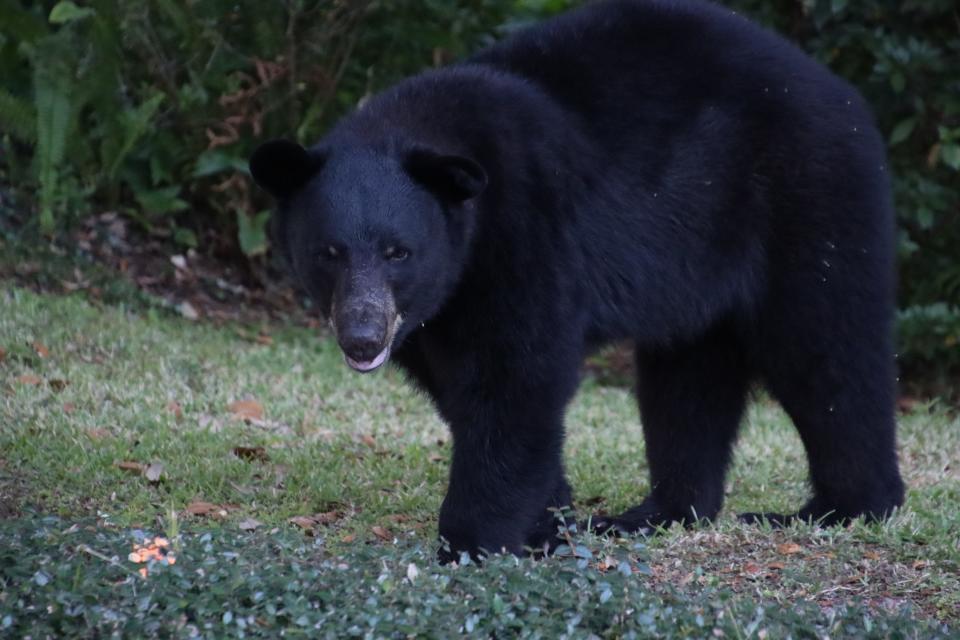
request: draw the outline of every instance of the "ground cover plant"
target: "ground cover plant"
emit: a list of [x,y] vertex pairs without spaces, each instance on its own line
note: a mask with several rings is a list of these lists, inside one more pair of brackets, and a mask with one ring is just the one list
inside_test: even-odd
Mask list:
[[[91,302],[80,296],[49,296],[8,285],[0,296],[0,631],[13,637],[192,636],[422,636],[632,637],[952,637],[960,620],[960,471],[960,419],[935,405],[920,404],[901,418],[900,457],[909,492],[905,507],[888,523],[826,530],[804,525],[782,531],[738,525],[732,515],[750,505],[772,510],[801,501],[806,493],[802,446],[785,416],[762,396],[750,408],[728,483],[728,504],[716,525],[647,539],[603,540],[573,531],[558,557],[540,561],[496,558],[481,566],[439,567],[435,562],[435,512],[442,496],[448,464],[448,435],[426,400],[412,392],[395,369],[364,377],[349,373],[333,341],[316,330],[273,325],[210,325],[192,322],[160,308]],[[581,510],[617,512],[646,493],[641,431],[629,392],[587,380],[568,415],[567,464]],[[166,537],[175,563],[131,561],[130,553],[156,536]]]

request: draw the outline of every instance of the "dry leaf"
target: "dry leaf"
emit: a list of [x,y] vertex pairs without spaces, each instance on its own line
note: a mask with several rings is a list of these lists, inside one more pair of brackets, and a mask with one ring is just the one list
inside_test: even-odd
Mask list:
[[864,558],[871,560],[881,560],[881,554],[874,550],[868,550],[863,553]]
[[785,543],[777,546],[777,551],[784,555],[791,555],[799,553],[802,551],[802,547],[795,543]]
[[181,420],[183,416],[182,409],[180,405],[176,401],[172,401],[167,404],[167,410],[172,413],[177,421]]
[[49,386],[56,392],[61,392],[66,388],[69,383],[65,380],[59,379],[53,379],[48,381]]
[[232,449],[233,454],[239,458],[249,461],[269,462],[269,457],[264,447],[247,447],[239,446]]
[[928,566],[928,561],[918,560],[912,563],[912,568],[915,570],[922,570]]
[[393,539],[392,535],[386,528],[379,526],[374,526],[371,530],[374,535],[381,540],[389,542]]
[[328,525],[334,523],[342,518],[342,514],[338,511],[334,510],[332,511],[314,514],[311,518],[318,524]]
[[431,453],[427,459],[431,462],[441,462],[445,460],[446,459],[443,455],[436,453]]
[[768,569],[775,570],[782,570],[785,568],[785,564],[780,562],[772,562],[767,565]]
[[341,539],[341,541],[348,544],[354,542],[356,538],[355,534],[345,534]]
[[164,472],[164,464],[156,462],[150,464],[144,471],[144,475],[149,482],[154,483],[159,482]]
[[362,442],[366,445],[371,448],[376,448],[376,439],[371,436],[367,434],[363,434],[361,438]]
[[[104,428],[93,428],[87,430],[87,436],[94,440],[98,440],[110,437],[112,435],[110,431]],[[119,466],[127,463],[118,463],[118,467]],[[134,464],[140,464],[138,463],[131,463]]]
[[143,473],[146,468],[146,466],[141,463],[133,461],[119,461],[114,464],[120,469],[128,472],[140,474]]
[[37,355],[42,359],[48,358],[50,355],[49,349],[42,343],[38,341],[32,343],[32,346]]
[[296,516],[288,519],[289,522],[303,529],[308,532],[312,532],[317,523],[315,522],[313,518],[305,516]]
[[4,348],[0,347],[0,363],[2,363],[6,358],[7,351]]
[[189,320],[198,320],[200,316],[199,313],[191,303],[187,301],[182,301],[177,307],[177,311],[184,317]]
[[262,333],[255,338],[256,342],[262,345],[269,346],[273,344],[273,340],[271,336]]
[[743,572],[748,574],[755,575],[759,574],[763,572],[763,568],[755,563],[746,563],[743,568]]
[[239,523],[239,528],[244,531],[252,531],[261,526],[263,524],[257,520],[253,518],[246,518]]
[[62,405],[62,409],[65,413],[69,414],[73,413],[76,409],[76,407],[74,403],[67,402]]
[[194,501],[186,507],[185,512],[191,515],[203,516],[212,514],[222,510],[220,506],[213,503],[202,501]]
[[228,405],[228,409],[235,417],[246,420],[262,420],[264,415],[264,409],[262,404],[255,400],[242,400],[236,401]]
[[15,381],[16,382],[23,385],[27,385],[36,386],[42,384],[42,379],[36,375],[30,374],[25,374],[16,378]]

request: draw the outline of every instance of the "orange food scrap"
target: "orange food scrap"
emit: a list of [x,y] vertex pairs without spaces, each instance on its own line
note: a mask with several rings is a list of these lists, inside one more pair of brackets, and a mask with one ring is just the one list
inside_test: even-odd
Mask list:
[[161,537],[152,538],[145,538],[142,544],[134,544],[132,552],[128,556],[128,561],[140,564],[147,563],[147,567],[143,567],[139,569],[139,574],[143,577],[147,577],[150,568],[154,563],[158,563],[166,565],[172,565],[176,563],[176,558],[169,549],[170,544],[168,539]]

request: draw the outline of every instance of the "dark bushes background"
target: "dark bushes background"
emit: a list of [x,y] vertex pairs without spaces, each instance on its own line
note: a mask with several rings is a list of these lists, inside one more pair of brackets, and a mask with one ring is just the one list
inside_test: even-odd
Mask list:
[[[266,202],[253,192],[245,172],[246,157],[261,137],[285,135],[309,142],[319,137],[330,122],[371,92],[420,69],[449,62],[521,25],[579,3],[572,0],[225,0],[93,0],[89,2],[0,0],[0,178],[8,187],[0,193],[45,234],[62,233],[90,212],[119,211],[154,233],[169,233],[174,242],[217,254],[256,257],[267,251]],[[901,298],[900,324],[901,362],[907,373],[921,373],[951,387],[960,367],[960,14],[953,0],[730,0],[726,4],[776,28],[858,86],[874,107],[881,127],[889,138],[900,222]]]

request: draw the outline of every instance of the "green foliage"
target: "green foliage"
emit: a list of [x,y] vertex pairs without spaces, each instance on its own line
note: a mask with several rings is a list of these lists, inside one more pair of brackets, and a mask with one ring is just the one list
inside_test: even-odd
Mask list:
[[39,225],[46,234],[66,228],[92,207],[118,209],[148,227],[225,229],[235,235],[234,245],[249,256],[263,254],[267,246],[261,209],[245,178],[246,159],[258,140],[268,135],[285,135],[305,140],[317,139],[332,120],[370,93],[406,74],[465,55],[482,41],[490,39],[517,4],[512,0],[431,1],[367,0],[334,3],[323,0],[302,0],[280,4],[246,0],[200,0],[187,4],[171,1],[93,0],[89,2],[0,0],[0,145],[11,154],[4,169],[14,183],[36,190]]
[[639,561],[645,545],[616,548],[616,570],[598,571],[590,548],[577,546],[578,555],[538,562],[504,557],[491,558],[482,565],[437,567],[430,545],[402,542],[385,554],[383,548],[359,545],[343,554],[331,555],[321,537],[313,541],[289,531],[249,534],[219,530],[185,532],[174,542],[175,565],[153,564],[146,579],[140,578],[126,559],[132,544],[141,544],[152,532],[46,518],[0,524],[0,584],[7,598],[0,602],[0,632],[15,637],[130,637],[275,638],[280,636],[326,638],[477,637],[481,638],[720,637],[949,638],[953,630],[906,607],[891,612],[854,604],[826,608],[805,600],[782,603],[737,598],[731,590],[707,586],[692,595],[652,589],[648,569]]

